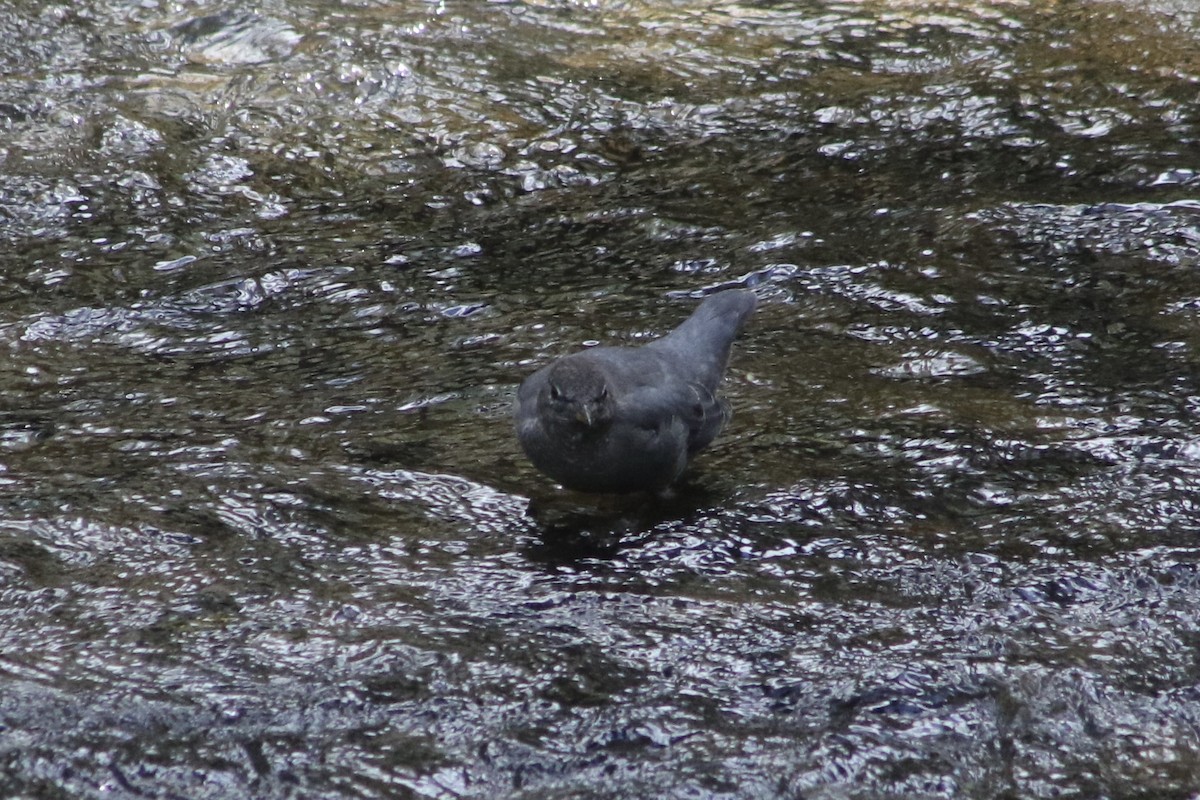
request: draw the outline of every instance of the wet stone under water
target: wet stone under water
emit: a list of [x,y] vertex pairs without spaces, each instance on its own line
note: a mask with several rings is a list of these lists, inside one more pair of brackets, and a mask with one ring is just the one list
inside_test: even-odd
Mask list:
[[[1185,4],[1053,3],[262,2],[249,11],[211,2],[8,3],[0,15],[0,549],[0,795],[16,798],[182,797],[843,798],[1191,798],[1200,784],[1200,386],[1198,18]],[[592,342],[638,344],[677,325],[706,293],[738,285],[760,296],[725,385],[735,419],[671,498],[589,498],[560,491],[524,461],[511,430],[514,387],[540,364]]]

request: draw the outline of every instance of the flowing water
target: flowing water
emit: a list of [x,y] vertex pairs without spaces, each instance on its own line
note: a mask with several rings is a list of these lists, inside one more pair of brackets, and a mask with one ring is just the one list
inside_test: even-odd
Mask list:
[[[1195,798],[1200,781],[1200,20],[1187,3],[865,2],[266,0],[251,7],[211,0],[12,2],[0,5],[0,769],[0,795],[15,798]],[[637,343],[677,325],[706,291],[751,286],[761,298],[725,381],[735,420],[671,498],[588,498],[559,491],[521,458],[509,422],[516,384],[541,363],[591,342]]]

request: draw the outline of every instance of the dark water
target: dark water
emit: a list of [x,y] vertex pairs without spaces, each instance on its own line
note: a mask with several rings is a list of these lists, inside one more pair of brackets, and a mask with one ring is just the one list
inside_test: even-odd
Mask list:
[[[1200,280],[1200,28],[1186,4],[263,2],[7,3],[0,14],[0,581],[0,795],[16,798],[890,798],[1192,798],[1200,787]],[[540,363],[589,341],[634,342],[676,325],[706,290],[751,285],[762,300],[726,381],[736,419],[672,500],[612,502],[561,493],[520,458],[509,422],[514,385]]]

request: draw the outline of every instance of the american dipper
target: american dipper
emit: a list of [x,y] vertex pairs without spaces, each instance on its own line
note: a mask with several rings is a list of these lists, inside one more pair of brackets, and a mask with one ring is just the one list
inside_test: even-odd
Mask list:
[[516,431],[522,448],[538,469],[567,488],[586,492],[621,493],[664,490],[678,478],[691,458],[711,442],[730,418],[729,404],[715,392],[726,370],[732,342],[755,307],[757,297],[748,290],[727,290],[709,296],[686,321],[668,334],[641,347],[597,347],[560,358],[526,378],[517,392]]

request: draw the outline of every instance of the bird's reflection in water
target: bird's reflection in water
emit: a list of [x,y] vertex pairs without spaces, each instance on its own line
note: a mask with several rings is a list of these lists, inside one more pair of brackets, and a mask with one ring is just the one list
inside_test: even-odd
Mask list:
[[586,495],[568,492],[531,497],[526,513],[536,526],[537,536],[528,548],[527,555],[531,560],[552,565],[567,565],[590,559],[610,560],[623,551],[644,543],[666,524],[684,524],[712,505],[715,493],[698,484],[683,481],[668,493],[628,495]]

